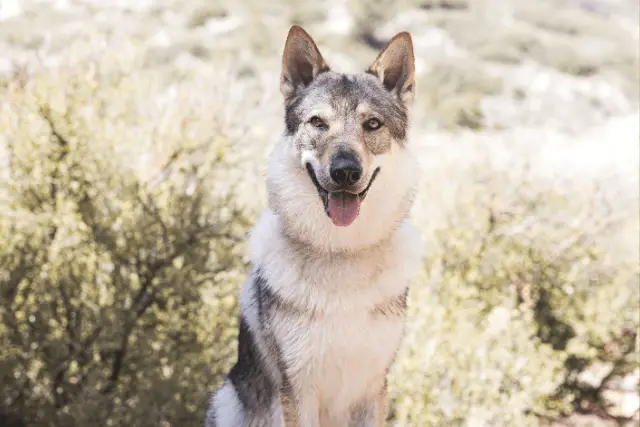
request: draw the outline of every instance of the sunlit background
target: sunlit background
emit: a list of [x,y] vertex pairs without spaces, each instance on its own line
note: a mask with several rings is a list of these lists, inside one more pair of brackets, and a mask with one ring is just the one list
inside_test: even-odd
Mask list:
[[428,248],[422,272],[411,288],[406,338],[391,374],[389,426],[583,426],[633,426],[639,422],[640,337],[639,225],[639,6],[636,0],[331,0],[308,2],[286,0],[80,1],[0,0],[0,399],[0,427],[202,426],[208,397],[236,358],[237,291],[248,270],[246,235],[266,201],[264,171],[267,155],[283,129],[283,108],[278,86],[282,50],[289,26],[300,23],[315,39],[328,63],[337,70],[362,71],[395,32],[411,31],[416,55],[417,89],[410,137],[422,166],[420,192],[413,214]]

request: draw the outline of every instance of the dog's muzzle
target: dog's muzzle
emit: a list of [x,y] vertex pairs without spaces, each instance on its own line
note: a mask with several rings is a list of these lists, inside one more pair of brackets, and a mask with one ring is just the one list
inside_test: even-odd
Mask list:
[[[380,167],[375,169],[369,182],[364,190],[359,193],[353,193],[346,190],[332,191],[328,191],[320,185],[314,170],[310,163],[306,163],[306,168],[310,178],[317,190],[324,207],[325,212],[335,225],[340,226],[348,226],[357,218],[361,202],[365,199],[369,190],[380,171]],[[355,168],[346,168],[350,169],[345,172],[346,180],[349,180],[348,175],[354,172]]]

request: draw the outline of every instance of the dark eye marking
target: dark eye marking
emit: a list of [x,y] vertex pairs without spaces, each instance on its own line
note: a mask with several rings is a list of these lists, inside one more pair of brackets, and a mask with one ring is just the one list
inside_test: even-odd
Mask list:
[[379,119],[375,118],[371,118],[364,122],[363,127],[365,130],[370,131],[374,131],[380,129],[383,125],[383,124]]
[[321,118],[317,116],[313,116],[309,121],[309,123],[313,126],[317,128],[324,129],[328,128],[328,126]]

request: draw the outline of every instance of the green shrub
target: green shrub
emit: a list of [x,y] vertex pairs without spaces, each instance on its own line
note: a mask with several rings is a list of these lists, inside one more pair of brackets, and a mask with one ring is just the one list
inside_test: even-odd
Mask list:
[[465,284],[451,272],[442,272],[441,277],[431,273],[431,289],[423,283],[412,290],[410,301],[410,318],[407,337],[392,371],[392,404],[396,426],[416,426],[464,425],[495,426],[537,425],[537,418],[530,412],[562,382],[562,360],[556,357],[550,347],[533,338],[534,332],[530,314],[519,311],[513,302],[514,296],[506,292],[502,302],[493,309],[480,299],[477,290]]
[[[455,181],[463,185],[451,205],[437,206],[445,219],[428,218],[432,224],[425,227],[429,248],[423,277],[416,281],[410,294],[408,334],[392,373],[392,396],[395,426],[431,425],[482,426],[544,425],[545,420],[580,411],[586,404],[603,403],[603,392],[614,380],[638,368],[637,332],[640,325],[640,295],[636,237],[624,239],[618,256],[608,237],[624,235],[638,226],[628,210],[613,211],[586,180],[566,189],[523,177],[515,164],[509,173],[491,172],[480,157],[477,168],[457,169]],[[579,379],[587,369],[603,363],[610,365],[607,377],[594,387]],[[419,211],[444,199],[426,186]],[[443,160],[442,169],[453,169],[452,165]],[[438,175],[430,170],[425,180]]]
[[348,1],[347,7],[354,20],[353,27],[354,36],[359,38],[366,37],[374,37],[375,32],[390,19],[394,17],[398,9],[397,1],[389,0],[376,0],[374,1]]
[[229,167],[225,154],[228,142],[224,132],[193,95],[199,92],[192,88],[164,101],[148,88],[155,77],[137,70],[134,77],[111,65],[87,64],[72,70],[61,69],[10,84],[3,93],[0,115],[0,139],[6,149],[8,173],[0,192],[0,266],[0,415],[17,418],[29,426],[84,426],[93,425],[178,426],[201,425],[208,392],[215,387],[234,356],[236,278],[244,269],[242,243],[248,220],[234,202],[230,184],[221,178]]
[[419,78],[420,96],[416,103],[416,108],[420,114],[430,118],[446,129],[457,129],[462,128],[479,129],[485,126],[485,119],[482,109],[482,103],[485,97],[498,94],[502,89],[502,80],[489,74],[481,62],[471,59],[467,59],[463,61],[444,58],[432,58],[430,67],[426,73]]

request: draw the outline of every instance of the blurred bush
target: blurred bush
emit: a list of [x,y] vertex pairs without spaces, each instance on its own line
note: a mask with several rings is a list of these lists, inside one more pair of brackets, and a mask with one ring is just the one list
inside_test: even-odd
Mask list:
[[[638,368],[637,345],[640,322],[640,284],[636,249],[617,260],[603,236],[623,234],[638,227],[627,213],[615,212],[594,189],[583,183],[581,196],[576,193],[577,187],[563,193],[557,185],[551,188],[513,173],[482,172],[472,169],[459,173],[464,186],[451,208],[444,213],[446,220],[433,230],[423,276],[416,283],[410,294],[410,319],[407,338],[392,372],[393,426],[438,425],[475,426],[537,426],[571,413],[593,410],[595,406],[606,407],[603,393],[614,381]],[[605,365],[604,375],[591,382],[584,379],[588,369]]]
[[[201,423],[208,392],[215,387],[234,356],[236,272],[244,270],[242,244],[248,221],[244,212],[236,207],[223,173],[231,166],[226,160],[227,138],[206,106],[191,99],[193,88],[163,101],[145,89],[154,76],[114,67],[112,61],[108,67],[97,64],[48,72],[4,85],[0,108],[0,136],[7,154],[4,176],[0,188],[0,421],[1,425],[48,426],[195,426]],[[140,160],[139,150],[149,150],[150,154]]]

